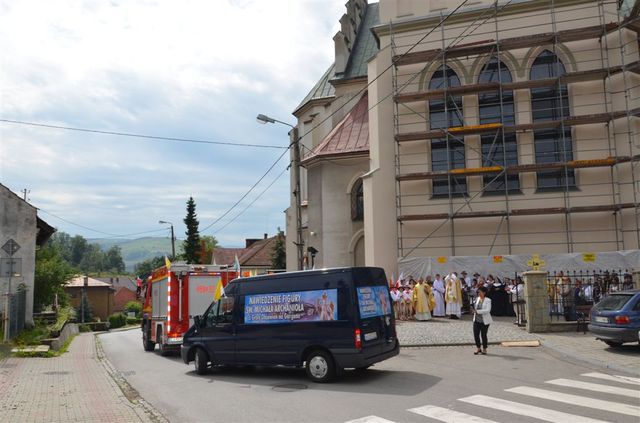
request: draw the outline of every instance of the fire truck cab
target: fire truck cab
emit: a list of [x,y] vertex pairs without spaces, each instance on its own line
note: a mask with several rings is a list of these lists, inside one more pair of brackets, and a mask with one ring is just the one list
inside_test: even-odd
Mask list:
[[158,343],[159,352],[164,355],[170,351],[177,351],[182,343],[183,335],[193,323],[193,316],[201,315],[213,301],[215,291],[219,282],[224,286],[237,276],[234,270],[229,271],[226,266],[208,265],[195,265],[180,263],[172,263],[169,268],[164,266],[154,270],[145,283],[143,317],[141,325],[143,346],[145,351],[153,351]]

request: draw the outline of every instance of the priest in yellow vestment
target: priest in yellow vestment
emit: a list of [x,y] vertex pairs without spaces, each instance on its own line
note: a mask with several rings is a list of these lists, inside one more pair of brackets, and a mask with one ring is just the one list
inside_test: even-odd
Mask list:
[[429,297],[428,292],[426,288],[427,285],[420,279],[419,279],[413,290],[413,303],[415,311],[415,316],[416,320],[425,321],[431,319],[431,316],[429,302]]

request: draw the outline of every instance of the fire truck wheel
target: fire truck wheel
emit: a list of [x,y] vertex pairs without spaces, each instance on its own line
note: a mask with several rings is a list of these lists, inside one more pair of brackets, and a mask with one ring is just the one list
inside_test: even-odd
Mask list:
[[194,359],[195,370],[198,375],[203,375],[207,373],[208,369],[208,357],[205,351],[201,348],[196,348]]
[[165,344],[163,344],[162,339],[162,335],[161,331],[158,331],[157,337],[158,351],[159,352],[161,356],[167,356],[170,352]]
[[154,350],[155,348],[155,342],[154,342],[149,339],[150,335],[149,331],[145,329],[143,332],[143,347],[145,351],[149,352]]

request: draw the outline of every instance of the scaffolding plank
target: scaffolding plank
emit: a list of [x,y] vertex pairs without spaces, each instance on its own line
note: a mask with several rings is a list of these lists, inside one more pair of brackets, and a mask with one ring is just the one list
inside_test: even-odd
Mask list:
[[[530,47],[556,42],[564,43],[589,39],[599,37],[608,32],[618,27],[618,23],[609,23],[604,26],[598,25],[587,27],[551,32],[502,39],[500,42],[493,41],[489,43],[481,45],[471,45],[455,46],[445,49],[447,58],[452,58],[479,55],[490,53],[498,46],[502,50],[511,50]],[[427,62],[434,59],[443,54],[443,49],[433,49],[408,53],[394,56],[393,61],[396,66],[402,66]]]
[[[540,129],[555,128],[562,126],[574,126],[592,124],[604,123],[627,116],[640,116],[640,107],[629,111],[619,111],[608,113],[604,113],[574,116],[570,116],[562,120],[546,121],[502,127],[505,133],[509,133]],[[425,140],[443,138],[447,135],[445,130],[434,130],[430,131],[424,131],[396,134],[395,138],[397,142],[401,142]],[[457,129],[449,128],[449,135],[456,136],[478,134],[490,132],[495,132],[496,128],[479,125],[475,126],[461,127],[464,129]]]
[[[637,159],[639,155],[633,157],[627,156],[609,157],[602,159],[573,160],[566,162],[537,163],[531,164],[523,164],[508,166],[505,171],[509,174],[515,174],[531,172],[535,172],[543,170],[551,170],[568,168],[572,169],[585,168],[607,167],[615,165],[619,163],[625,163]],[[420,172],[397,175],[396,180],[401,181],[431,180],[446,179],[449,175],[456,176],[471,176],[495,174],[503,170],[503,166],[488,166],[490,167],[452,169],[450,172],[444,171]]]
[[[503,91],[510,91],[520,89],[527,89],[553,87],[560,83],[566,84],[572,83],[586,82],[605,79],[608,75],[613,75],[624,71],[621,65],[608,68],[602,68],[568,73],[559,78],[549,78],[537,80],[531,80],[503,83],[502,86]],[[396,94],[394,98],[398,104],[425,101],[435,99],[443,99],[447,94],[453,96],[457,95],[474,94],[486,92],[494,92],[500,90],[500,84],[496,82],[486,83],[470,84],[444,89]],[[625,66],[624,70],[636,73],[640,73],[640,62],[636,61]]]
[[454,213],[452,217],[447,213],[418,214],[412,215],[399,215],[397,221],[416,221],[467,218],[495,217],[508,216],[526,216],[573,213],[602,212],[617,212],[624,209],[635,208],[635,203],[622,203],[620,204],[613,204],[586,206],[579,206],[567,208],[563,207],[539,208],[519,209],[515,209],[508,213],[505,211],[467,211]]

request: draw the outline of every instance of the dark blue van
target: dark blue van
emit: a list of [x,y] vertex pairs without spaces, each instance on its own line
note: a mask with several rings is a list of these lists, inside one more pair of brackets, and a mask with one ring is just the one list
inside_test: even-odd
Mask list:
[[384,270],[380,268],[358,267],[283,273],[234,280],[225,287],[225,296],[210,306],[204,314],[194,319],[194,324],[184,336],[181,351],[183,361],[187,364],[194,360],[197,374],[205,374],[211,365],[279,365],[305,367],[308,376],[315,382],[326,382],[331,380],[345,368],[365,369],[373,364],[397,355],[399,350],[391,299]]

